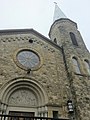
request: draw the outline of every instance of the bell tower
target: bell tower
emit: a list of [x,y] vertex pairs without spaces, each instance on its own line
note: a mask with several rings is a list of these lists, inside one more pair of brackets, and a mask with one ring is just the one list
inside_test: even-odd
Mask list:
[[50,39],[54,42],[59,46],[62,48],[62,53],[65,66],[67,73],[67,78],[70,89],[70,96],[69,96],[72,101],[74,108],[74,114],[69,114],[72,119],[79,120],[89,120],[90,118],[90,54],[86,47],[86,46],[80,33],[78,30],[77,24],[71,20],[67,18],[64,14],[59,8],[57,5],[58,4],[55,4],[54,21],[50,29],[49,35]]

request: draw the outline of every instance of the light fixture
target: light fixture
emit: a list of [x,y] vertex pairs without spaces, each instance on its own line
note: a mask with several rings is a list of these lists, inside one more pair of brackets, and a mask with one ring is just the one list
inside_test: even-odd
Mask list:
[[67,103],[67,105],[69,113],[73,113],[74,111],[72,100],[68,100]]

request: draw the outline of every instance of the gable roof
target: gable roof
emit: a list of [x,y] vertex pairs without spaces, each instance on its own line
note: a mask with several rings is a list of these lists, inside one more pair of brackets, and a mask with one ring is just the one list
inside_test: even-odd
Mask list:
[[31,34],[35,35],[43,40],[56,48],[61,49],[61,47],[48,38],[36,31],[37,30],[31,29],[9,29],[5,30],[0,30],[0,36],[4,35],[8,35],[19,34],[26,34],[33,33]]

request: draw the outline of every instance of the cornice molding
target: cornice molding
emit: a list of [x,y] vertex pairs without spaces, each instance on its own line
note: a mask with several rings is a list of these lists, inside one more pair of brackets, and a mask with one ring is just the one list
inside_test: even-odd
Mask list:
[[61,47],[48,38],[36,31],[37,30],[31,29],[8,29],[6,30],[0,30],[0,36],[5,35],[10,35],[23,34],[29,34],[30,33],[42,39],[43,40],[56,48],[61,49]]

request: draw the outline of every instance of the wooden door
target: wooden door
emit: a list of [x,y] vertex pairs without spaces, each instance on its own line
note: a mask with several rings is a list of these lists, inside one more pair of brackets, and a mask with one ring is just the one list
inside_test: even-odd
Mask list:
[[10,110],[9,115],[16,116],[20,116],[18,117],[12,117],[8,120],[31,120],[28,118],[19,117],[21,116],[32,117],[36,116],[35,115],[35,113],[33,112],[21,112],[15,111],[11,111]]

